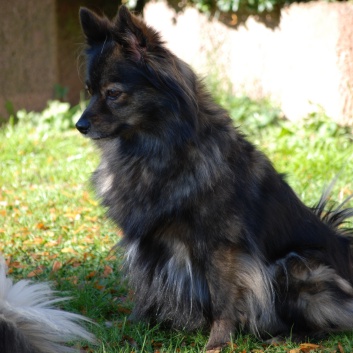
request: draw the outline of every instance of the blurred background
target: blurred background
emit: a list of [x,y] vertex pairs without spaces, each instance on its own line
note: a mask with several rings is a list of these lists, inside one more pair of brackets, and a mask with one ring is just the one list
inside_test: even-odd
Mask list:
[[[353,17],[353,4],[349,2],[329,2],[325,1],[295,2],[280,0],[179,0],[162,1],[128,0],[127,5],[145,18],[148,23],[160,31],[167,44],[176,54],[195,67],[202,77],[217,76],[217,81],[236,95],[246,95],[254,99],[267,97],[280,107],[284,115],[292,121],[319,110],[323,111],[335,121],[345,125],[353,125],[353,27],[350,22]],[[48,100],[57,99],[75,105],[80,101],[84,78],[84,61],[82,54],[84,40],[81,34],[78,16],[79,6],[85,6],[113,18],[121,2],[112,0],[16,0],[0,2],[2,18],[0,25],[0,115],[3,121],[22,108],[39,111],[45,107]]]

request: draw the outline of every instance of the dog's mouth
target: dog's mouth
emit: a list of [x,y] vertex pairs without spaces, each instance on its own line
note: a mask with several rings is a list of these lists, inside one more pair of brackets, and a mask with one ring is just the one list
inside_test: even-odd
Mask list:
[[85,137],[96,141],[101,140],[113,139],[118,137],[129,131],[131,127],[127,124],[121,124],[118,128],[111,132],[107,133],[99,132],[94,129],[93,129],[90,124],[88,127],[80,125],[79,122],[76,125],[77,130]]
[[109,136],[92,131],[91,127],[90,126],[86,127],[81,126],[78,121],[78,123],[76,125],[77,130],[86,138],[89,138],[93,140],[100,140],[104,139],[109,138]]
[[80,133],[86,138],[88,138],[95,141],[110,139],[118,137],[117,136],[116,134],[112,135],[104,135],[93,133],[89,131],[86,133]]
[[96,131],[95,130],[92,126],[91,122],[88,119],[81,117],[77,122],[75,126],[78,131],[85,137],[89,138],[93,140],[98,140],[107,138],[110,135]]

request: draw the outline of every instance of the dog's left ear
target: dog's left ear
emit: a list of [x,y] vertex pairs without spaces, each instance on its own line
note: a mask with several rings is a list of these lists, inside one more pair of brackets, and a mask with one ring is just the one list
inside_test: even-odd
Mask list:
[[86,38],[86,42],[90,45],[92,45],[103,42],[106,40],[109,35],[112,25],[106,17],[101,17],[96,14],[88,9],[81,6],[79,13],[80,20],[81,26]]
[[123,5],[119,9],[118,14],[115,21],[117,40],[123,46],[123,50],[129,58],[136,62],[140,62],[146,60],[149,54],[157,51],[160,52],[163,48],[159,35],[156,31],[146,25],[142,20],[131,14],[129,10]]

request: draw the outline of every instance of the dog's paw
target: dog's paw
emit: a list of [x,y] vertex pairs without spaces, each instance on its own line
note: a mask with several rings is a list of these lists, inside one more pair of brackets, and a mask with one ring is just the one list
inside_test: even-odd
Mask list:
[[206,347],[206,353],[220,353],[223,348],[224,347],[215,347],[217,348],[207,349]]
[[205,349],[205,353],[219,353],[223,350],[222,349],[227,347],[228,345],[229,347],[229,342],[225,343],[209,343],[207,344]]

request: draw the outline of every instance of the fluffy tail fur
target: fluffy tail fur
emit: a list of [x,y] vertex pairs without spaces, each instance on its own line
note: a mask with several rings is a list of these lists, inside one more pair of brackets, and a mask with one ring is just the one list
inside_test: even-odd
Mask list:
[[353,194],[348,197],[341,203],[338,206],[334,204],[330,204],[330,195],[336,180],[335,178],[323,193],[317,205],[312,208],[315,214],[324,222],[330,226],[335,229],[339,229],[339,233],[350,238],[351,244],[353,241],[353,230],[352,226],[345,227],[348,219],[353,217],[353,208],[343,208],[353,198]]
[[55,308],[56,303],[67,300],[69,298],[59,298],[55,296],[55,292],[51,289],[48,283],[32,283],[27,280],[22,280],[14,284],[11,279],[6,276],[7,268],[3,259],[0,256],[0,353],[60,353],[75,352],[76,350],[65,345],[67,342],[79,339],[94,342],[94,337],[79,324],[83,321],[90,321],[81,315],[63,311]]

